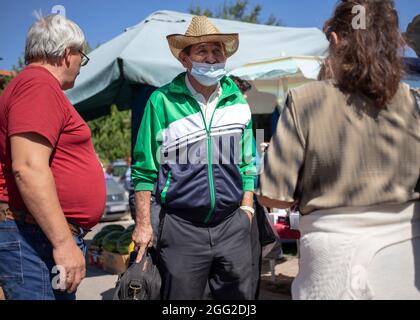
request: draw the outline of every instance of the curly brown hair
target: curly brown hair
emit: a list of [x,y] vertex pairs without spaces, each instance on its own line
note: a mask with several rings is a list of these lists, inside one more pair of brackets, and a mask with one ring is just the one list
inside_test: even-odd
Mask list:
[[[403,73],[402,55],[404,44],[402,36],[399,30],[399,21],[393,0],[342,0],[337,4],[333,16],[324,23],[324,31],[329,41],[332,32],[336,33],[339,39],[338,45],[331,41],[329,59],[332,66],[333,77],[337,82],[338,86],[343,92],[352,93],[359,92],[371,99],[378,108],[384,108],[397,92]],[[355,15],[352,11],[356,5],[364,6],[366,14],[366,29],[354,29],[353,22]]]

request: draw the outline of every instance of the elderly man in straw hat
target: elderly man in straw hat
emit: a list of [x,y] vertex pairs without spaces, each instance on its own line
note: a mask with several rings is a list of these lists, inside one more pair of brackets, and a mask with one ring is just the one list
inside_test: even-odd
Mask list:
[[136,227],[132,238],[139,248],[138,262],[152,241],[152,228],[150,222],[150,198],[156,181],[156,198],[162,207],[158,241],[159,265],[163,278],[163,299],[202,299],[208,283],[214,299],[248,299],[252,298],[250,230],[253,214],[253,196],[255,173],[253,138],[250,108],[237,86],[226,74],[225,61],[237,51],[239,42],[238,34],[223,34],[204,16],[194,17],[185,35],[175,34],[167,36],[170,50],[186,69],[169,84],[155,91],[151,96],[146,107],[134,152],[135,161],[132,167],[132,178],[136,192]]

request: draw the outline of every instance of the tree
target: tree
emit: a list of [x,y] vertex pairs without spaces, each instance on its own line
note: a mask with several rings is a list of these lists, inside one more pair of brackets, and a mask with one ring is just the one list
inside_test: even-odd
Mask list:
[[12,77],[6,76],[0,76],[0,96],[7,85],[12,79]]
[[119,111],[115,105],[111,106],[111,114],[88,122],[88,124],[91,130],[93,144],[95,149],[103,163],[108,163],[116,159],[123,159],[130,155],[131,135],[131,110]]
[[[15,75],[21,71],[24,67],[25,66],[24,61],[23,55],[21,55],[18,59],[17,65],[13,65],[12,70],[15,74]],[[0,94],[1,94],[10,81],[15,77],[13,76],[0,76]]]
[[282,24],[281,20],[278,20],[272,13],[265,22],[261,21],[260,15],[262,11],[262,6],[258,4],[249,10],[248,11],[249,0],[236,0],[236,2],[226,1],[221,5],[213,11],[208,8],[204,9],[199,5],[191,5],[189,12],[195,15],[203,15],[211,17],[230,20],[234,20],[252,23],[281,26]]
[[84,47],[84,53],[87,54],[88,54],[93,51],[99,47],[100,47],[100,45],[102,44],[98,43],[95,48],[92,48],[89,42],[87,40]]
[[23,54],[18,58],[17,65],[13,65],[12,70],[12,71],[16,73],[16,74],[23,70],[24,66],[25,68],[25,63],[24,59]]

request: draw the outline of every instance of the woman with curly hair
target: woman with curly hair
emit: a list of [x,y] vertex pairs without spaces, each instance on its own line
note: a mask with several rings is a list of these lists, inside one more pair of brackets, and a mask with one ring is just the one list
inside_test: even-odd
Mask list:
[[[401,57],[404,44],[399,30],[397,13],[393,1],[358,1],[339,1],[332,16],[325,24],[324,30],[330,43],[330,53],[321,80],[290,91],[285,108],[266,154],[258,191],[260,204],[269,207],[286,208],[296,201],[302,215],[300,223],[301,234],[299,272],[292,286],[293,299],[420,299],[420,195],[416,187],[419,176],[420,160],[420,112],[416,100],[420,94],[401,82],[403,71]],[[355,6],[365,12],[366,29],[354,28]]]

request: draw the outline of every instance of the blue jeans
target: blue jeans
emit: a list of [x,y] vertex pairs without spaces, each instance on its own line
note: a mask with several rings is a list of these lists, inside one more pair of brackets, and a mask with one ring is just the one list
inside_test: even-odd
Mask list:
[[[75,300],[76,296],[75,293],[69,293],[58,290],[54,290],[52,284],[57,278],[57,273],[52,273],[55,264],[52,253],[53,249],[51,244],[38,225],[17,222],[10,220],[0,222],[0,284],[5,294],[6,300]],[[81,236],[74,236],[75,241],[84,254],[86,254],[86,244]]]

